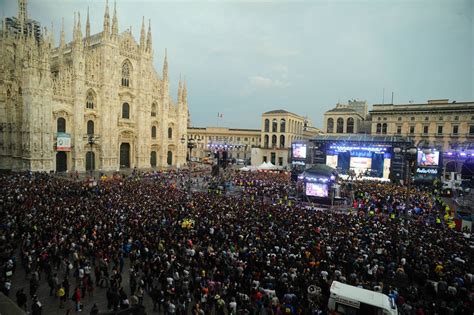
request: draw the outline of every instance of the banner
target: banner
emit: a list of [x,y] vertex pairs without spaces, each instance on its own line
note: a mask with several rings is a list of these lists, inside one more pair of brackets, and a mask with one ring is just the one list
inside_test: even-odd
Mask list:
[[71,143],[70,134],[66,133],[57,133],[57,138],[56,151],[71,151]]

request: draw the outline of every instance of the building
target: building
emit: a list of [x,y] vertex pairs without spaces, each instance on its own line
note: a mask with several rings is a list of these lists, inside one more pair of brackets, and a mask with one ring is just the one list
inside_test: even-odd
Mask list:
[[423,104],[375,104],[370,112],[372,120],[371,127],[372,134],[379,135],[392,135],[410,137],[418,147],[425,147],[436,148],[442,151],[459,150],[474,150],[474,102],[451,102],[447,99],[441,99],[439,100],[428,100],[428,102]]
[[303,140],[303,136],[305,127],[305,118],[285,110],[272,110],[262,114],[262,126],[260,147],[252,150],[251,164],[257,166],[264,162],[270,162],[275,165],[281,167],[286,167],[289,162],[289,151],[292,141]]
[[102,31],[91,35],[89,12],[87,14],[84,37],[79,13],[74,13],[73,40],[66,44],[63,22],[58,48],[54,43],[53,32],[41,27],[39,23],[27,17],[27,0],[19,0],[19,16],[4,19],[1,32],[0,101],[0,169],[44,171],[83,171],[87,169],[114,170],[121,168],[144,168],[168,166],[178,166],[185,162],[186,148],[179,140],[186,133],[188,117],[187,88],[180,82],[176,101],[169,95],[168,61],[165,51],[162,75],[158,74],[153,65],[153,52],[151,28],[146,32],[144,19],[142,23],[139,41],[135,40],[130,29],[120,33],[117,11],[114,7],[112,20],[106,3]]
[[369,133],[367,126],[371,126],[367,124],[368,116],[368,106],[366,101],[349,100],[347,104],[338,103],[335,108],[329,110],[324,113],[324,129],[327,134],[348,134]]
[[210,156],[212,157],[214,152],[213,148],[217,145],[223,145],[228,147],[228,158],[245,160],[250,158],[251,150],[252,147],[257,147],[260,145],[261,137],[261,130],[255,129],[239,129],[219,127],[207,127],[203,128],[191,127],[187,129],[188,142],[192,138],[196,147],[191,152],[191,156],[200,159]]

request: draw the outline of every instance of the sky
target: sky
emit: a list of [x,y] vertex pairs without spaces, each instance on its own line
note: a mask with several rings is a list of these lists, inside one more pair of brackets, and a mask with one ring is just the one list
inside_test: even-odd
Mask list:
[[[149,0],[117,0],[119,33],[131,27],[135,38],[139,41],[142,16],[151,20],[155,66],[161,74],[165,47],[168,52],[170,80],[170,91],[175,99],[180,75],[186,78],[192,127],[222,126],[236,128],[261,128],[261,113],[275,109],[284,109],[309,118],[317,128],[323,126],[323,112],[351,99],[366,100],[369,104],[390,103],[393,91],[395,104],[413,102],[422,103],[430,99],[447,99],[460,101],[474,101],[474,22],[474,0],[399,0],[293,1],[177,0],[171,1]],[[92,34],[102,31],[105,0],[28,0],[28,15],[49,28],[54,23],[55,40],[58,45],[61,17],[65,20],[66,40],[71,40],[74,15],[74,11],[80,11],[84,35],[86,13],[89,6]],[[0,7],[4,16],[17,15],[17,0],[0,0]],[[113,0],[109,3],[111,15],[113,11]],[[216,118],[222,112],[222,118]]]

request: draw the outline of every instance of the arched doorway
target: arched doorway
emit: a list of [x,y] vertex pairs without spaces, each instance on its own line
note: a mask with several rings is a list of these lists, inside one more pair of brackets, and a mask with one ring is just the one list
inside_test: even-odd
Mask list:
[[86,170],[88,171],[95,170],[95,153],[90,151],[86,153]]
[[67,171],[67,156],[66,152],[62,151],[56,153],[56,172],[63,172]]
[[130,144],[128,143],[122,143],[120,146],[120,168],[130,168]]
[[168,151],[167,156],[167,165],[171,166],[173,161],[173,155],[172,151]]
[[157,158],[156,151],[151,151],[150,162],[151,167],[156,167],[157,163]]

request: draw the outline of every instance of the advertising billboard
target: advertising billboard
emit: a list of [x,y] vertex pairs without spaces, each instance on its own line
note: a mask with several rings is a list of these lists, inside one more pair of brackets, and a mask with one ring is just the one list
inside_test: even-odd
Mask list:
[[315,183],[306,183],[306,195],[308,196],[321,197],[328,197],[328,186],[327,184]]
[[307,148],[306,144],[302,143],[293,143],[292,146],[292,157],[296,159],[305,159],[306,157]]
[[71,151],[71,139],[69,134],[67,133],[57,133],[57,138],[56,151]]

